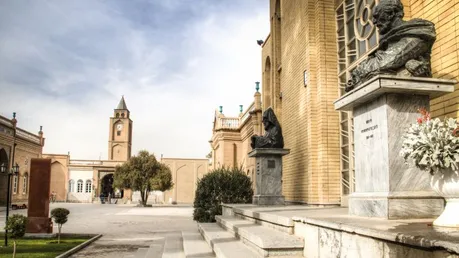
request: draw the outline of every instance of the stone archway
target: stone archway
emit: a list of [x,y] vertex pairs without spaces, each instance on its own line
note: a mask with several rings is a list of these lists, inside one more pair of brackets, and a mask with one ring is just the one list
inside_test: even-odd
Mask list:
[[[6,173],[2,175],[0,175],[0,205],[6,205],[7,185],[7,177]],[[5,164],[8,168],[9,166],[9,160],[8,155],[5,149],[4,148],[0,148],[0,165]]]
[[101,188],[100,189],[100,194],[103,194],[104,197],[108,197],[109,193],[111,197],[112,198],[123,198],[124,194],[124,190],[117,190],[119,189],[113,187],[113,176],[115,176],[111,173],[106,175],[101,178],[100,183]]
[[114,196],[113,179],[113,174],[106,174],[101,180],[101,187],[100,192],[104,197],[108,197],[109,195]]

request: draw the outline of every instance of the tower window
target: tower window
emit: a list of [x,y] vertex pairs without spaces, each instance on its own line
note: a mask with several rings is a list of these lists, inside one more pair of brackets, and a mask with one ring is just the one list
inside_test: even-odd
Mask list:
[[116,113],[116,118],[119,118],[120,115],[118,114],[120,113]]
[[117,136],[120,136],[121,135],[121,131],[117,131]]
[[121,117],[124,118],[125,116],[124,112],[123,114],[122,112]]

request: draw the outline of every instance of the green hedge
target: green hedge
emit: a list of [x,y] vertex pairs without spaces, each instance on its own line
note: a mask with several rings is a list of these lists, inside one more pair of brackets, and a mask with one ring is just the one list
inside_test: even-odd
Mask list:
[[19,214],[15,214],[8,218],[7,226],[4,228],[8,230],[8,235],[12,238],[19,238],[24,236],[25,234],[27,221],[27,217],[24,216]]
[[194,205],[193,219],[199,222],[215,222],[215,215],[222,215],[222,203],[251,203],[253,194],[252,183],[249,177],[245,175],[241,168],[234,168],[222,167],[212,171],[203,177],[198,183],[195,196]]

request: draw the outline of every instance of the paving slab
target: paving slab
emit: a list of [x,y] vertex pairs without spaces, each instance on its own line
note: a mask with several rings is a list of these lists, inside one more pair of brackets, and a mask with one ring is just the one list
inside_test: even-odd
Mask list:
[[162,256],[162,258],[185,258],[183,247],[182,233],[180,232],[170,232],[166,234],[166,236],[164,246],[164,250]]
[[157,239],[155,239],[148,249],[145,258],[162,258],[165,244],[166,239],[164,238],[166,237],[160,237]]
[[134,255],[134,258],[145,258],[147,254],[148,250],[148,248],[139,248]]

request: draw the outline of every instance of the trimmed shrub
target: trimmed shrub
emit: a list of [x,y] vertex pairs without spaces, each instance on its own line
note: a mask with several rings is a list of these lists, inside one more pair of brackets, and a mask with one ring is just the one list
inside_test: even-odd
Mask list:
[[252,183],[249,177],[245,175],[241,168],[235,168],[223,167],[214,170],[207,174],[198,182],[195,196],[194,205],[193,219],[199,222],[215,222],[215,215],[222,215],[222,203],[251,203],[253,194]]
[[8,235],[12,238],[19,238],[24,236],[26,230],[27,218],[28,217],[19,214],[15,214],[8,218],[8,222],[5,228],[7,231],[8,229]]
[[68,219],[68,216],[70,212],[68,209],[62,208],[56,208],[51,211],[51,216],[54,220],[54,222],[58,224],[58,245],[60,242],[61,231],[62,225],[66,223]]

